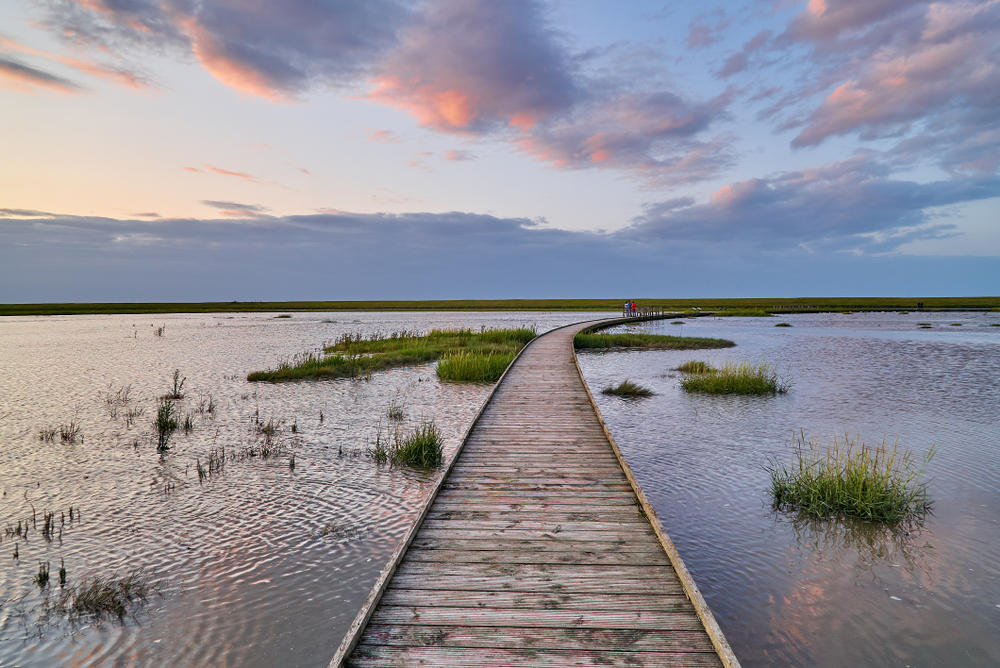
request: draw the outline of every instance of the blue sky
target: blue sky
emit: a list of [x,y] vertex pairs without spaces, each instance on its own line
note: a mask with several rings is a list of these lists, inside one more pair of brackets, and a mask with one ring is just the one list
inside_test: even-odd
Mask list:
[[670,296],[997,294],[1000,260],[1000,2],[923,2],[911,0],[830,0],[705,3],[451,0],[350,2],[210,0],[17,0],[0,5],[0,109],[5,151],[0,166],[0,301]]

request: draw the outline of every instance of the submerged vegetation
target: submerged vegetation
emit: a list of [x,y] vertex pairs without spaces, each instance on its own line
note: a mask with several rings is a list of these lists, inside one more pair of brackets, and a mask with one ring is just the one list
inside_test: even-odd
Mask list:
[[443,457],[443,438],[435,422],[425,422],[405,436],[401,436],[398,429],[390,436],[381,432],[377,434],[375,443],[370,452],[377,462],[424,468],[434,468],[441,465]]
[[632,382],[629,380],[625,380],[617,386],[605,388],[602,393],[606,395],[612,395],[624,398],[633,398],[648,397],[654,394],[650,389]]
[[163,452],[169,449],[168,443],[174,431],[178,428],[177,415],[175,407],[173,403],[170,399],[162,398],[158,407],[156,418],[153,423],[157,436],[157,452]]
[[434,330],[423,336],[409,331],[393,332],[387,335],[377,334],[368,337],[346,334],[325,349],[323,354],[310,354],[282,364],[276,369],[251,373],[246,377],[250,381],[285,381],[309,378],[335,378],[364,376],[377,371],[438,360],[446,356],[453,361],[446,365],[446,373],[454,373],[453,377],[440,376],[448,380],[470,380],[474,382],[491,382],[501,375],[489,378],[484,369],[495,369],[506,355],[508,363],[537,334],[533,328],[484,329],[477,331],[468,329]]
[[724,339],[693,337],[684,337],[637,333],[580,333],[574,337],[574,347],[579,350],[603,350],[628,348],[635,349],[661,349],[680,350],[722,348],[735,346],[735,342]]
[[[845,516],[893,524],[922,517],[930,508],[925,482],[921,481],[921,471],[912,452],[902,449],[895,442],[890,448],[885,441],[875,446],[866,445],[858,438],[834,439],[833,443],[822,450],[812,438],[807,442],[801,433],[796,439],[796,457],[789,466],[772,462],[768,469],[771,478],[773,503],[777,508],[794,510],[806,516],[819,517]],[[933,458],[933,446],[924,459],[925,465]]]
[[746,362],[738,363],[725,363],[718,369],[711,369],[705,372],[693,373],[682,380],[681,385],[684,390],[690,392],[701,392],[711,394],[729,394],[762,395],[784,393],[790,388],[788,382],[780,377],[773,366],[765,363],[755,364]]

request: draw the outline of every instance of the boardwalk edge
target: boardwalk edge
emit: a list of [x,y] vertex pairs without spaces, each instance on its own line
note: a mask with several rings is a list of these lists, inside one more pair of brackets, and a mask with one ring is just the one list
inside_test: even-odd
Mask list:
[[[687,597],[693,606],[725,668],[740,668],[740,664],[684,562],[643,491],[606,424],[582,373],[574,346],[572,355],[574,363],[590,403],[619,463],[635,494],[660,543],[667,555],[681,583]],[[661,316],[633,318],[619,318],[598,323],[580,332],[590,332],[622,324],[680,316],[684,314],[665,314]]]

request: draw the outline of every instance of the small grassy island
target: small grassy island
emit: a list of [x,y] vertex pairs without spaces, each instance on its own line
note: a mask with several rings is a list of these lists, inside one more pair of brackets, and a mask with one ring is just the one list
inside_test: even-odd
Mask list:
[[735,342],[725,339],[694,337],[687,337],[634,333],[620,333],[616,334],[600,333],[580,333],[574,337],[574,346],[578,350],[645,349],[684,350],[722,348],[735,346]]
[[681,365],[678,370],[690,374],[681,381],[682,388],[686,391],[713,394],[732,394],[755,395],[782,394],[788,391],[790,385],[779,376],[774,367],[766,363],[754,364],[746,362],[740,363],[724,363],[720,368],[716,369],[703,362],[691,361]]
[[654,394],[650,389],[632,382],[629,380],[625,380],[617,386],[605,388],[602,393],[606,395],[613,395],[625,398],[635,398],[648,397]]
[[434,330],[425,335],[404,331],[393,332],[387,335],[376,334],[369,337],[346,334],[325,349],[323,354],[308,354],[291,361],[283,362],[275,369],[250,373],[246,378],[250,381],[265,381],[276,382],[309,379],[357,377],[388,369],[440,360],[438,374],[444,381],[494,383],[521,349],[537,335],[533,328],[510,329],[485,329],[478,331],[466,329]]
[[[893,525],[923,517],[930,508],[930,502],[913,454],[908,450],[901,450],[896,443],[890,447],[884,441],[876,446],[865,445],[859,438],[836,440],[823,451],[811,438],[808,443],[801,434],[796,439],[796,459],[789,465],[771,464],[768,468],[771,478],[773,503],[776,508],[796,511],[807,516],[821,518],[844,516]],[[932,447],[925,459],[925,464],[932,459],[935,451]]]

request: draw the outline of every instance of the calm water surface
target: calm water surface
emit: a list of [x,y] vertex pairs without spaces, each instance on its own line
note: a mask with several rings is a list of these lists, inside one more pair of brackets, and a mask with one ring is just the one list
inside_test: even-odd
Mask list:
[[[248,371],[266,368],[348,332],[365,334],[439,327],[501,327],[534,325],[541,331],[601,314],[546,313],[298,313],[286,320],[271,314],[216,315],[23,317],[0,319],[0,530],[29,522],[35,509],[38,525],[24,538],[0,534],[0,666],[100,665],[325,666],[433,481],[435,475],[376,465],[365,451],[379,428],[388,429],[386,411],[391,402],[405,407],[405,429],[432,418],[442,430],[452,452],[490,389],[484,386],[438,383],[432,364],[374,374],[371,379],[253,385],[244,379]],[[40,614],[44,600],[58,598],[57,569],[64,560],[70,585],[92,575],[107,577],[140,568],[159,591],[142,610],[122,623],[74,624]],[[261,444],[250,420],[281,421],[276,441],[295,454],[295,471],[289,469],[289,455],[228,462],[222,474],[200,483],[195,465],[216,448],[238,453]],[[164,457],[156,453],[152,425],[158,397],[167,391],[175,368],[186,378],[181,414],[193,416],[193,432],[178,431]],[[44,442],[37,433],[73,420],[81,424],[83,443]],[[145,409],[134,425],[126,425],[124,406],[114,416],[106,396],[130,385],[132,406]],[[54,510],[61,536],[47,542],[40,531],[44,512]],[[51,562],[53,584],[43,591],[31,583],[41,561]],[[214,415],[197,410],[210,396],[217,405]],[[83,515],[69,523],[70,506]],[[162,338],[153,333],[165,324]]]
[[[580,355],[582,368],[607,422],[744,666],[1000,666],[1000,333],[1000,313],[796,314],[772,318],[699,318],[675,326],[663,321],[641,326],[642,332],[725,337],[738,343],[736,348],[707,351],[626,352]],[[770,509],[767,461],[790,461],[794,432],[801,430],[825,444],[845,432],[871,443],[896,440],[922,458],[933,444],[938,452],[927,468],[934,514],[909,534],[895,534],[840,522],[804,522]],[[772,397],[715,397],[683,394],[675,367],[688,360],[771,362],[793,383],[788,395]],[[655,397],[631,402],[599,394],[599,390],[627,378],[654,389]],[[779,320],[791,323],[792,328],[774,328]]]

